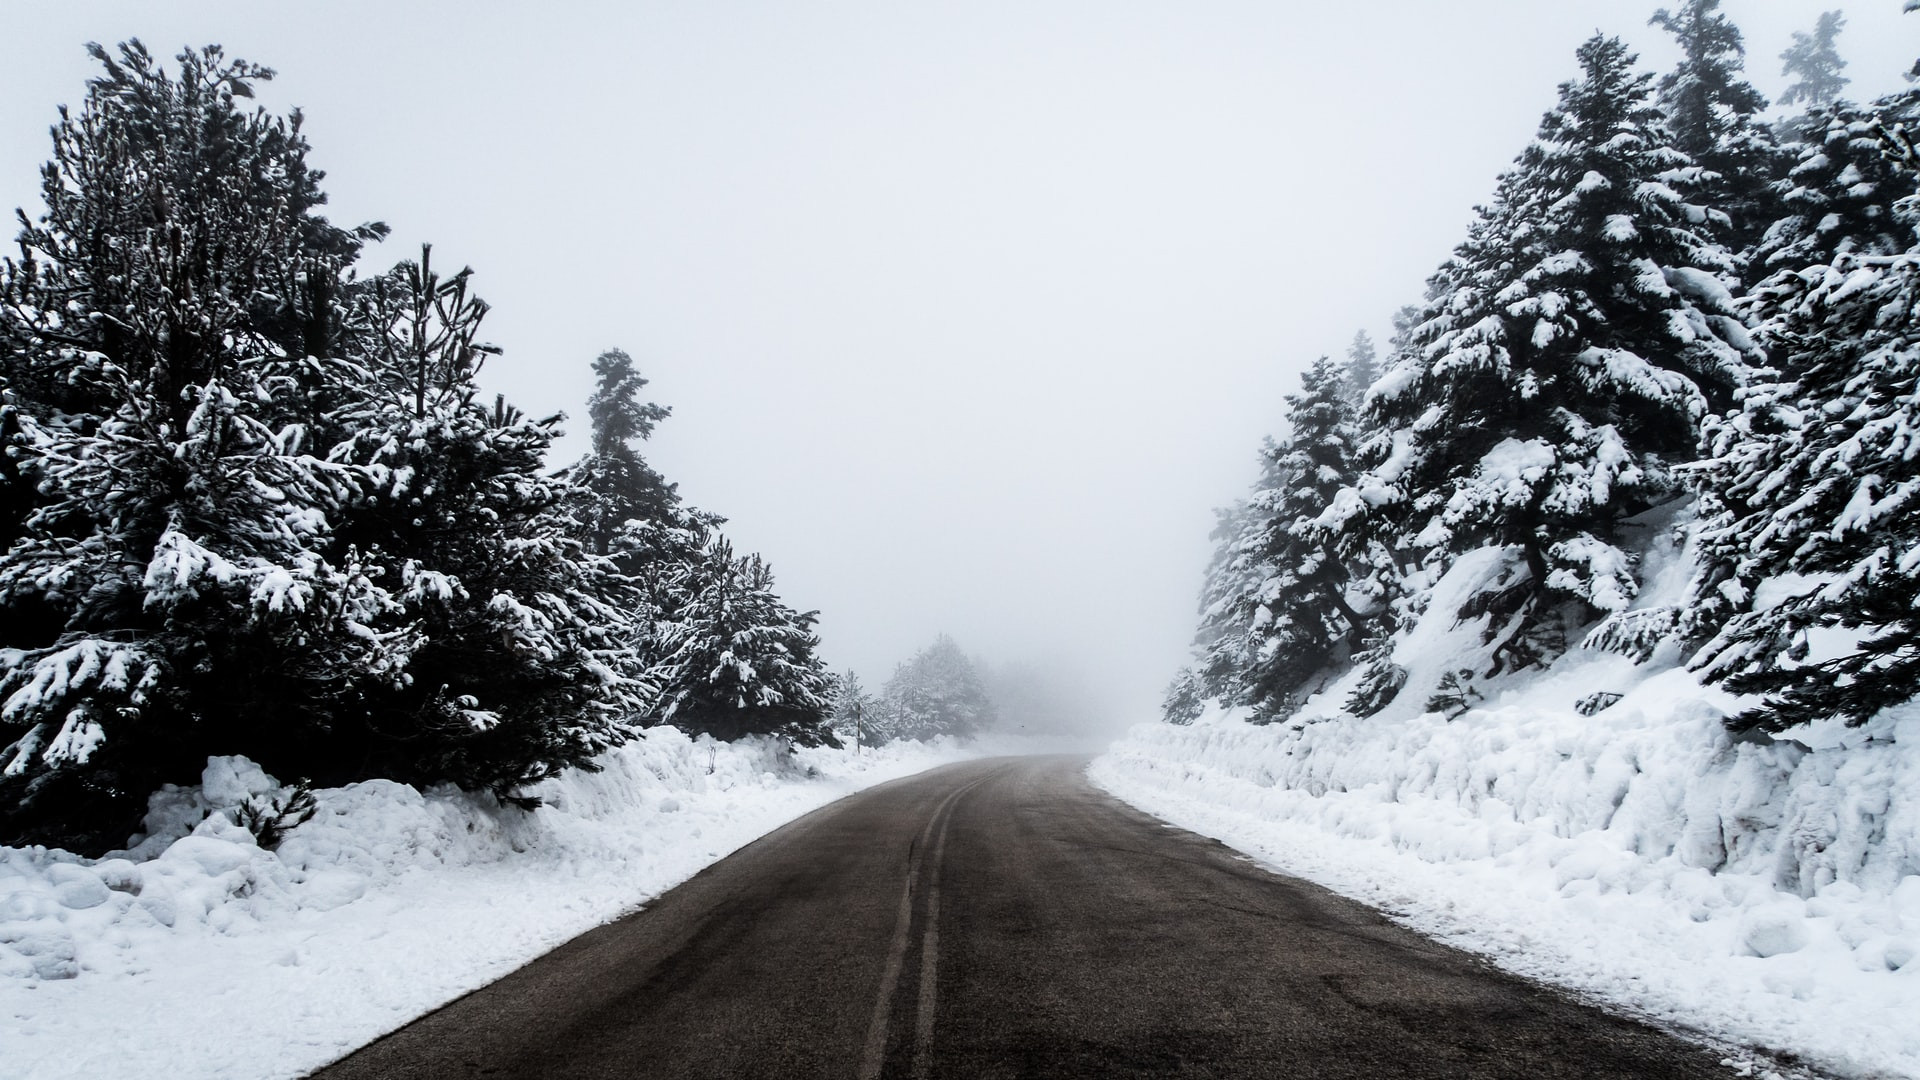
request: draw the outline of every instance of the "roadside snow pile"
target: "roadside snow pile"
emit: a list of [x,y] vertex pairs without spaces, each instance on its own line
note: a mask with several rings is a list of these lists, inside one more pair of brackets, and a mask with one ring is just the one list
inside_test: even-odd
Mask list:
[[[1308,704],[1305,723],[1261,727],[1213,710],[1191,726],[1141,725],[1092,766],[1091,776],[1114,794],[1177,825],[1216,837],[1273,865],[1371,903],[1429,934],[1490,956],[1502,965],[1728,1041],[1796,1054],[1819,1068],[1850,1076],[1920,1076],[1920,753],[1920,708],[1898,709],[1865,728],[1796,731],[1796,741],[1734,742],[1719,723],[1744,700],[1701,685],[1683,670],[1577,649],[1545,672],[1507,681],[1455,719],[1418,711],[1446,671],[1474,664],[1475,627],[1430,614],[1395,654],[1410,676],[1396,707],[1368,720],[1323,717],[1352,688],[1344,678]],[[1449,581],[1443,580],[1429,612],[1443,612]]]
[[200,786],[155,794],[147,821],[150,835],[119,856],[93,861],[54,849],[0,849],[0,1079],[163,1074],[171,1079],[297,1077],[593,927],[612,919],[782,824],[854,790],[982,752],[945,742],[848,750],[800,749],[789,756],[771,739],[718,744],[660,727],[603,757],[601,773],[570,772],[535,789],[546,805],[528,814],[450,790],[426,792],[381,780],[316,792],[318,812],[269,853],[234,821],[241,806],[288,793],[242,757],[211,759]]

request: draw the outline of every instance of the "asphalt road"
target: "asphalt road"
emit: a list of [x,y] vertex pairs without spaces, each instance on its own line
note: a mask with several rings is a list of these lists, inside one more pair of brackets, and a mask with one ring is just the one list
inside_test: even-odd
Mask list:
[[1333,1078],[1508,1077],[1727,1077],[1717,1054],[1577,1003],[1391,924],[1375,912],[1316,886],[1265,872],[1216,842],[1171,828],[1091,788],[1079,758],[1007,758],[951,766],[875,788],[808,815],[722,861],[632,916],[597,930],[321,1071],[320,1078],[775,1078],[1220,1077]]

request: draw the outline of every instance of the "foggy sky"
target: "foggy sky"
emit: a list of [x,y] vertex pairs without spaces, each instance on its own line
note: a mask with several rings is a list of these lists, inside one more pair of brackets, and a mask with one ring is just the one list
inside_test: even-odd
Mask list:
[[[211,41],[281,73],[260,95],[268,109],[302,108],[336,222],[387,221],[395,232],[365,263],[377,271],[433,242],[437,266],[473,265],[500,357],[484,379],[530,413],[572,415],[556,465],[581,453],[593,356],[614,345],[631,351],[672,415],[643,452],[695,505],[727,515],[736,546],[766,554],[790,603],[821,610],[825,657],[875,683],[942,630],[985,659],[1075,670],[1117,725],[1156,717],[1159,689],[1185,657],[1214,509],[1243,495],[1301,369],[1365,328],[1378,339],[1454,244],[1575,68],[1573,49],[1597,29],[1623,36],[1660,70],[1674,51],[1645,21],[1656,5],[1590,0],[1326,2],[619,3],[129,3],[8,3],[0,79],[0,204],[37,210],[36,175],[57,103],[77,104],[94,69],[81,44],[139,37],[159,56]],[[1827,6],[1847,11],[1841,46],[1858,100],[1894,89],[1920,49],[1920,15],[1901,20],[1899,0],[1725,0],[1747,37],[1750,78],[1766,94],[1780,91],[1777,54]]]

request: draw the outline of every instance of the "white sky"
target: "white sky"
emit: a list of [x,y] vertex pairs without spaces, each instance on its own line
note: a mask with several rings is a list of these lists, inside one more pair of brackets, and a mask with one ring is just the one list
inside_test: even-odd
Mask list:
[[[1159,689],[1185,657],[1214,508],[1241,496],[1305,364],[1365,329],[1383,340],[1392,310],[1414,300],[1574,68],[1573,49],[1597,29],[1623,36],[1663,69],[1673,51],[1644,21],[1656,5],[1603,0],[1378,0],[1368,3],[975,0],[965,3],[406,3],[6,2],[0,71],[0,205],[37,208],[36,177],[57,103],[77,103],[93,67],[80,46],[138,36],[162,56],[209,41],[280,72],[260,97],[270,109],[303,108],[336,221],[387,220],[396,233],[371,259],[383,267],[433,241],[441,266],[473,265],[503,357],[488,380],[530,413],[575,416],[556,465],[580,452],[593,356],[614,344],[632,352],[673,414],[645,452],[694,504],[728,515],[737,545],[767,554],[790,603],[821,610],[827,659],[874,682],[943,629],[989,661],[1051,663],[1076,672],[1119,724],[1156,716]],[[1899,0],[1851,0],[1841,44],[1857,99],[1894,89],[1920,49],[1920,15],[1901,20]],[[1752,81],[1770,95],[1782,88],[1776,55],[1832,1],[1725,0],[1746,33]]]

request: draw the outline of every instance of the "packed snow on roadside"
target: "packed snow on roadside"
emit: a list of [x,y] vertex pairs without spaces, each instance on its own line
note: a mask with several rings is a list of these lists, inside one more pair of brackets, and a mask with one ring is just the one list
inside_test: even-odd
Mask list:
[[617,917],[779,825],[855,790],[954,760],[1007,749],[996,744],[906,743],[862,750],[786,749],[771,739],[718,743],[658,727],[600,759],[600,773],[573,771],[533,789],[545,804],[531,813],[498,807],[491,799],[376,780],[317,792],[318,815],[288,833],[276,851],[265,851],[233,819],[249,798],[259,804],[286,790],[244,758],[212,758],[198,787],[161,792],[152,799],[146,838],[116,856],[94,861],[45,847],[0,850],[0,1079],[162,1075],[171,1079],[297,1077],[520,965],[572,936]]
[[[1511,968],[1726,1043],[1794,1054],[1822,1072],[1851,1077],[1920,1076],[1920,707],[1894,709],[1863,729],[1801,729],[1778,741],[1735,741],[1720,721],[1749,702],[1702,685],[1667,655],[1639,666],[1622,656],[1578,647],[1547,670],[1496,682],[1456,720],[1424,709],[1445,672],[1485,664],[1476,623],[1455,624],[1450,598],[1495,569],[1467,557],[1439,583],[1427,614],[1395,652],[1409,683],[1388,711],[1364,720],[1336,712],[1354,678],[1334,682],[1287,725],[1256,726],[1214,708],[1190,726],[1140,725],[1091,767],[1092,778],[1114,794],[1177,825],[1217,838],[1274,866],[1371,903],[1406,923]],[[1640,599],[1657,605],[1671,587]]]

